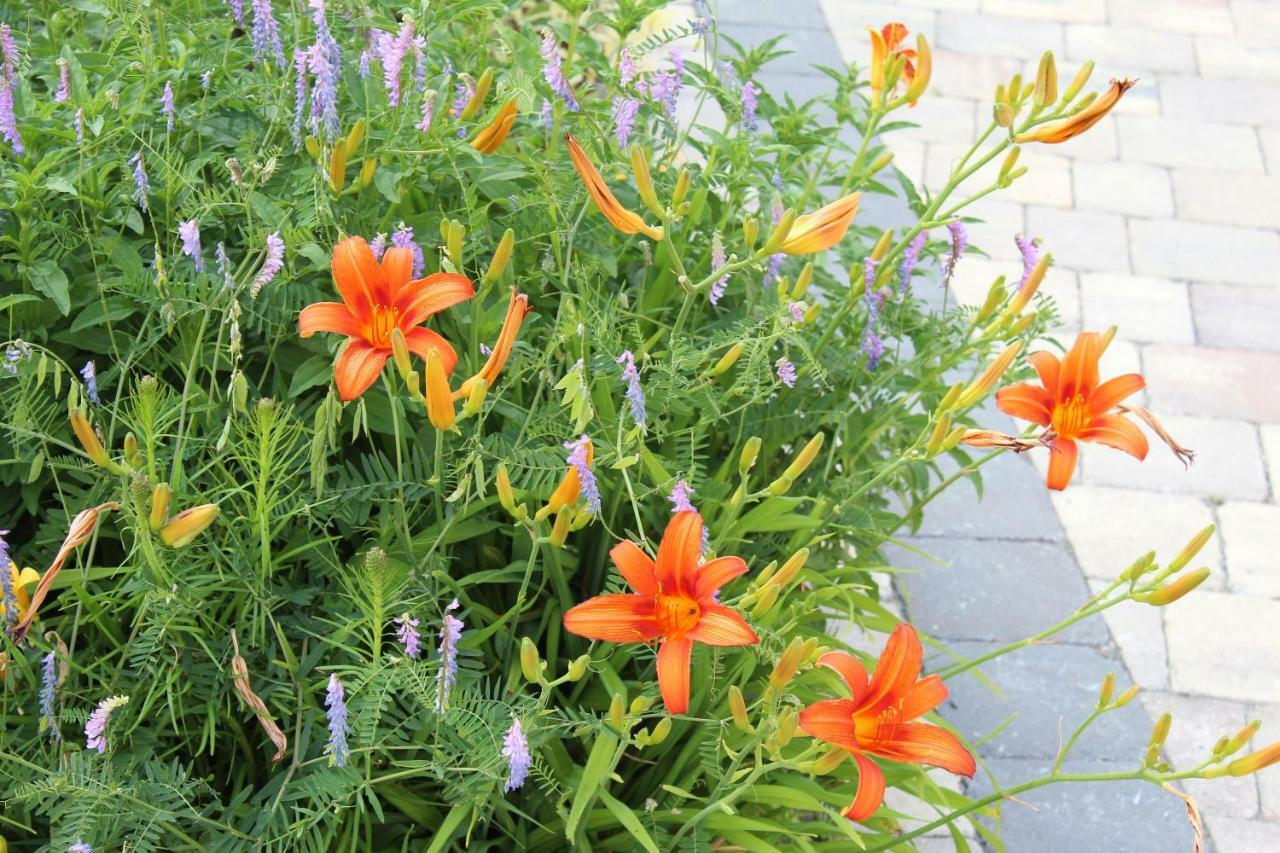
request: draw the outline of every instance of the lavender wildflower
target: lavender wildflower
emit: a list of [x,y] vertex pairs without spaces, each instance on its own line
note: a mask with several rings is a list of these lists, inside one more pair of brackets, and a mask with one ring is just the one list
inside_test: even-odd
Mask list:
[[243,27],[245,22],[244,17],[243,0],[228,0],[228,4],[234,20],[238,26]]
[[574,112],[578,111],[579,107],[562,67],[558,40],[555,35],[549,28],[542,32],[540,54],[544,62],[543,71],[544,78],[554,92],[562,97],[570,110]]
[[414,24],[412,20],[406,19],[395,36],[381,32],[378,43],[379,57],[383,72],[384,83],[389,105],[393,107],[398,106],[401,98],[401,78],[404,59],[414,42]]
[[198,221],[194,218],[180,223],[178,231],[182,242],[182,253],[192,258],[196,272],[201,273],[205,272],[205,265],[202,254]]
[[369,48],[365,48],[358,56],[357,70],[361,79],[367,79],[370,73],[370,69],[372,57],[372,52]]
[[144,160],[140,150],[128,161],[133,167],[133,179],[136,186],[132,196],[145,214],[149,208],[148,198],[151,189],[148,176],[145,170]]
[[213,73],[213,69],[208,69],[202,73],[200,79],[201,89],[207,92],[211,85]]
[[620,52],[618,67],[621,87],[626,87],[640,76],[640,70],[631,53],[629,48],[624,47]]
[[420,636],[418,630],[419,620],[412,617],[406,612],[394,620],[397,625],[397,641],[402,644],[406,656],[413,660],[419,659],[420,651]]
[[116,710],[128,704],[130,697],[123,695],[117,695],[105,699],[100,702],[90,716],[85,726],[86,748],[96,750],[100,753],[104,753],[107,747],[106,732],[108,723],[111,716]]
[[412,265],[411,276],[415,279],[420,277],[425,267],[425,260],[424,253],[421,247],[414,239],[414,230],[402,222],[392,235],[391,240],[393,247],[410,249],[412,253]]
[[900,294],[909,294],[911,287],[911,277],[914,269],[918,262],[920,253],[928,242],[928,231],[921,231],[905,249],[903,259],[899,268],[899,278],[898,289]]
[[457,84],[455,92],[455,100],[452,105],[450,111],[450,115],[456,118],[461,116],[474,92],[474,86],[470,81],[464,80]]
[[598,514],[601,507],[601,500],[597,479],[588,462],[587,449],[591,439],[585,434],[576,441],[564,443],[564,448],[571,450],[566,463],[577,471],[581,495],[585,499],[587,511],[593,514]]
[[622,96],[618,96],[613,99],[612,106],[612,114],[615,137],[620,148],[626,148],[637,118],[641,103],[638,99]]
[[341,768],[345,766],[349,753],[347,738],[349,733],[348,712],[345,700],[345,691],[336,673],[331,673],[327,688],[325,702],[329,733],[326,749],[330,756],[330,764]]
[[80,374],[85,383],[86,394],[92,404],[97,405],[101,404],[96,378],[96,370],[94,360],[88,360],[81,370]]
[[384,232],[379,232],[373,239],[370,244],[371,250],[376,260],[380,261],[387,247],[387,234]]
[[1039,249],[1037,243],[1033,240],[1025,238],[1020,234],[1014,234],[1014,240],[1022,256],[1023,269],[1021,278],[1018,285],[1019,289],[1025,286],[1039,259]]
[[761,90],[751,80],[742,85],[741,93],[742,115],[742,126],[746,131],[755,132],[758,127],[758,122],[756,112],[758,108],[758,96]]
[[8,544],[5,538],[9,534],[9,530],[2,530],[0,534],[0,592],[4,608],[5,620],[10,625],[16,623],[19,617],[15,586],[16,572],[8,552]]
[[646,425],[647,416],[646,409],[646,400],[633,354],[630,350],[626,350],[616,359],[616,363],[623,365],[622,377],[627,383],[625,397],[629,404],[632,417],[636,424],[643,429]]
[[273,55],[279,68],[284,69],[287,65],[279,30],[270,0],[252,0],[253,19],[251,29],[251,40],[255,57],[263,62]]
[[685,74],[685,66],[681,52],[678,47],[672,47],[669,51],[669,58],[672,63],[675,74],[682,79]]
[[266,284],[270,283],[283,267],[284,259],[285,245],[277,230],[266,238],[266,257],[251,289],[251,295],[256,296]]
[[804,324],[805,314],[807,307],[803,301],[793,301],[788,306],[788,312],[792,323],[797,326]]
[[778,359],[774,364],[777,377],[783,384],[789,388],[793,388],[797,380],[797,372],[795,366],[789,359],[784,356]]
[[673,72],[664,71],[653,74],[649,90],[649,94],[662,105],[664,111],[669,121],[674,123],[676,116],[676,112],[681,81]]
[[42,674],[42,683],[39,696],[41,715],[49,727],[50,737],[57,741],[61,741],[61,733],[57,723],[55,702],[56,698],[57,677],[56,666],[56,652],[52,650],[43,657]]
[[10,78],[14,76],[15,69],[19,63],[19,53],[9,24],[0,24],[0,61],[2,65],[3,75]]
[[867,312],[867,320],[863,336],[863,352],[867,356],[869,369],[874,370],[878,365],[883,353],[883,342],[878,333],[879,319],[882,306],[882,299],[875,287],[877,261],[869,256],[864,261],[864,287]]
[[[18,371],[17,364],[30,356],[30,346],[25,342],[19,339],[13,342],[6,350],[4,360],[0,366],[11,375],[17,376]],[[3,536],[6,532],[0,532],[0,554],[7,554],[3,542]],[[6,558],[0,558],[0,565],[5,565]]]
[[508,777],[503,791],[508,792],[520,788],[526,780],[531,764],[531,758],[528,747],[528,743],[519,719],[513,716],[512,724],[504,737],[504,744],[501,753],[508,761]]
[[325,16],[325,0],[310,0],[313,23],[316,29],[316,41],[309,50],[310,67],[316,81],[311,96],[311,127],[318,132],[323,130],[325,137],[332,140],[340,134],[340,123],[337,110],[338,95],[337,89],[341,71],[341,50],[328,28]]
[[219,241],[216,245],[215,250],[215,261],[218,272],[223,276],[224,282],[224,286],[230,286],[233,282],[230,261],[223,242]]
[[173,87],[170,82],[166,82],[162,94],[160,101],[162,110],[162,114],[166,117],[166,133],[172,133],[175,123],[175,108]]
[[542,102],[541,111],[541,119],[545,130],[549,135],[552,131],[554,126],[554,109],[552,104],[549,99],[544,98]]
[[[763,279],[763,286],[767,289],[777,278],[787,255],[783,252],[779,252],[770,256],[768,268]],[[781,219],[785,212],[780,197],[775,197],[772,206],[772,213],[773,223],[775,227]],[[779,173],[775,171],[773,182],[780,190],[781,178]]]
[[948,285],[954,273],[957,264],[968,245],[968,239],[966,230],[962,222],[955,221],[947,225],[951,240],[951,251],[944,268],[943,285]]
[[440,632],[440,643],[438,650],[440,657],[440,667],[437,673],[437,683],[435,709],[437,713],[442,713],[449,705],[450,694],[456,682],[457,668],[457,645],[461,638],[464,624],[450,613],[460,606],[458,600],[454,599],[446,608]]
[[77,841],[68,847],[67,853],[93,853],[93,848],[87,843],[77,838]]
[[[11,73],[0,74],[0,136],[9,142],[15,155],[21,155],[25,152],[17,126],[12,87],[13,81]],[[5,69],[8,70],[7,51]]]
[[437,95],[435,91],[428,91],[423,95],[422,112],[422,119],[415,128],[424,133],[429,132],[434,117]]
[[[711,270],[717,270],[722,268],[728,263],[722,236],[718,231],[713,234],[711,258]],[[708,294],[710,303],[715,306],[723,296],[726,290],[729,276],[726,274],[713,282]]]
[[416,91],[422,91],[426,88],[427,74],[427,67],[425,55],[426,38],[417,34],[412,40],[412,50],[414,58],[414,87]]
[[65,59],[59,58],[56,63],[59,69],[60,80],[58,88],[54,96],[54,101],[60,103],[70,100],[70,87],[69,66]]
[[294,114],[291,126],[291,134],[296,151],[302,147],[302,127],[308,99],[308,93],[307,70],[309,62],[309,55],[307,51],[299,49],[294,51],[295,89]]
[[78,145],[82,145],[84,141],[84,128],[85,128],[83,108],[77,108],[74,115],[73,124]]
[[691,497],[695,492],[684,479],[680,479],[675,484],[667,499],[672,503],[672,512],[675,513],[686,511],[697,511],[691,501]]

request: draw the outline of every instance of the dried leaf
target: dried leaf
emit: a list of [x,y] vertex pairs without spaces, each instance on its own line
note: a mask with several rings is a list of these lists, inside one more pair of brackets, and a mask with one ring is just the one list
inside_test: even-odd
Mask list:
[[272,759],[272,763],[281,763],[287,749],[287,738],[275,722],[262,699],[252,690],[246,661],[240,654],[236,632],[233,628],[230,634],[234,652],[232,660],[233,683],[236,690],[244,701],[254,712],[261,726],[277,749]]
[[1193,830],[1193,853],[1204,853],[1204,827],[1200,812],[1194,800],[1190,795],[1179,791],[1169,783],[1165,782],[1161,786],[1166,790],[1184,801],[1188,814],[1188,818]]
[[120,508],[116,502],[107,502],[98,506],[81,511],[72,521],[67,535],[50,567],[43,573],[24,616],[14,628],[14,639],[20,642],[37,616],[39,608],[47,595],[54,580],[72,551],[88,540],[96,528],[100,513]]

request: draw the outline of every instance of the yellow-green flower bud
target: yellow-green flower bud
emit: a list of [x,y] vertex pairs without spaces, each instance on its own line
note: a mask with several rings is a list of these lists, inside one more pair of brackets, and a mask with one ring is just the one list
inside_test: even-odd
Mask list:
[[539,683],[542,679],[541,671],[542,667],[538,650],[536,644],[529,636],[522,637],[520,651],[520,664],[522,673],[525,679],[531,683]]

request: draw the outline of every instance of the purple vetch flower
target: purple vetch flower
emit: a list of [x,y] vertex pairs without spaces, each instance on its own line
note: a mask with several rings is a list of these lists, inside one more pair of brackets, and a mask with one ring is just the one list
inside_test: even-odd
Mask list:
[[414,59],[414,72],[413,77],[415,90],[420,92],[425,90],[427,79],[427,65],[425,56],[426,38],[420,35],[415,35],[412,42],[412,51]]
[[951,252],[944,267],[943,286],[948,285],[955,271],[956,266],[968,246],[967,232],[963,223],[957,220],[947,225],[951,241]]
[[618,66],[620,81],[620,85],[623,87],[630,85],[633,80],[637,80],[640,75],[639,67],[631,53],[629,48],[625,47],[620,51]]
[[420,122],[416,125],[416,129],[424,133],[429,132],[434,117],[437,95],[436,91],[428,91],[423,94],[422,109],[422,114]]
[[577,441],[565,442],[564,447],[570,451],[566,463],[577,471],[581,494],[585,501],[587,511],[593,514],[599,514],[601,506],[601,500],[597,479],[588,462],[587,449],[590,442],[589,436],[583,434]]
[[528,743],[519,719],[513,716],[512,723],[504,737],[504,743],[501,753],[508,760],[508,777],[503,791],[508,792],[520,788],[526,780],[531,764],[531,758],[528,747]]
[[302,147],[302,129],[308,101],[308,91],[307,70],[309,62],[309,55],[307,51],[299,49],[294,52],[293,61],[295,76],[294,114],[291,126],[291,134],[296,151]]
[[148,175],[146,174],[143,154],[139,151],[128,161],[133,167],[133,177],[135,188],[132,196],[144,213],[148,211],[149,207],[148,197],[151,189]]
[[347,737],[349,733],[348,712],[345,700],[345,690],[336,673],[331,673],[327,687],[325,702],[329,736],[326,746],[326,751],[329,755],[331,764],[340,768],[344,766],[349,756]]
[[84,140],[84,113],[83,108],[77,108],[73,120],[73,124],[78,145],[83,144]]
[[255,279],[251,291],[251,295],[256,296],[266,284],[270,283],[283,267],[284,262],[285,245],[277,230],[266,238],[266,257],[258,275]]
[[627,387],[624,395],[629,404],[632,417],[636,424],[643,429],[646,425],[647,416],[646,409],[646,401],[638,369],[636,365],[633,353],[629,350],[625,350],[616,360],[618,364],[623,365],[622,377],[626,383]]
[[868,361],[868,367],[871,371],[876,369],[884,353],[883,341],[873,326],[868,326],[864,332],[862,350]]
[[612,106],[612,114],[615,137],[620,148],[625,149],[632,134],[641,104],[640,100],[630,97],[618,96],[613,99]]
[[439,635],[440,643],[438,650],[440,658],[440,665],[437,672],[436,683],[435,712],[442,713],[449,707],[449,698],[456,681],[458,667],[457,660],[457,644],[461,639],[464,623],[452,615],[451,611],[457,610],[460,606],[458,600],[454,599],[446,608]]
[[400,221],[398,228],[392,234],[391,240],[393,247],[410,249],[412,253],[412,266],[411,275],[413,279],[419,278],[425,268],[425,259],[423,250],[419,244],[415,241],[413,228]]
[[409,18],[402,22],[396,36],[380,31],[376,41],[389,105],[397,107],[401,99],[401,81],[404,58],[414,44],[414,22]]
[[8,141],[15,155],[22,155],[25,151],[17,125],[12,88],[13,82],[11,77],[0,74],[0,136]]
[[253,19],[251,29],[251,40],[255,57],[262,62],[273,56],[279,68],[283,70],[287,64],[280,35],[278,24],[274,15],[271,0],[252,0]]
[[455,92],[455,100],[451,106],[450,113],[452,117],[459,118],[474,93],[474,85],[468,80],[462,80],[457,84]]
[[419,620],[412,617],[406,612],[394,620],[397,626],[397,641],[401,643],[407,657],[414,660],[418,659],[420,652],[420,636],[418,630]]
[[0,530],[0,593],[4,607],[5,620],[10,626],[18,621],[18,604],[15,587],[15,578],[12,572],[13,568],[8,551],[8,544],[6,538],[10,531],[6,530]]
[[205,265],[202,255],[198,222],[195,218],[180,223],[178,231],[182,244],[182,253],[192,258],[196,272],[201,273],[205,272]]
[[93,849],[90,844],[79,839],[68,847],[67,853],[93,853]]
[[118,709],[128,704],[130,698],[125,695],[117,695],[105,699],[100,702],[87,720],[85,728],[86,748],[96,750],[100,753],[105,753],[107,746],[106,732],[110,717]]
[[200,79],[201,89],[204,91],[208,91],[212,82],[213,70],[209,69],[202,73]]
[[549,99],[544,98],[541,107],[541,120],[545,130],[549,135],[554,127],[554,107]]
[[911,277],[920,255],[928,240],[928,231],[922,231],[908,244],[899,268],[898,293],[909,294],[911,289]]
[[785,356],[778,359],[775,363],[775,370],[778,380],[789,388],[793,388],[797,380],[797,373],[795,365]]
[[160,101],[162,113],[166,118],[166,133],[170,133],[174,130],[176,112],[174,98],[174,92],[170,82],[166,82],[162,94]]
[[742,86],[741,93],[742,117],[742,126],[746,131],[755,132],[759,126],[756,113],[758,108],[758,97],[760,90],[753,81],[748,81]]
[[238,26],[243,27],[245,22],[244,17],[243,0],[228,0],[228,5],[234,20]]
[[309,50],[309,65],[316,82],[311,94],[311,127],[317,132],[323,131],[326,139],[334,139],[340,134],[340,122],[337,109],[338,97],[337,89],[341,73],[341,49],[329,30],[325,16],[325,0],[310,0],[313,23],[316,29],[316,40]]
[[672,512],[676,513],[684,511],[697,511],[691,500],[691,496],[696,492],[683,478],[676,482],[667,498],[672,504]]
[[1039,259],[1039,248],[1035,240],[1025,238],[1020,234],[1014,234],[1014,240],[1021,254],[1023,266],[1022,275],[1018,285],[1019,289],[1025,286]]
[[372,57],[372,50],[366,47],[358,56],[357,70],[361,79],[367,79],[370,73],[370,69]]
[[[712,235],[711,270],[714,271],[722,268],[728,263],[722,236],[718,230]],[[711,304],[716,305],[723,296],[727,287],[729,276],[726,274],[713,282],[710,288],[708,296]]]
[[483,342],[479,342],[479,349],[482,355],[487,359],[492,353],[492,348]]
[[383,255],[387,247],[387,234],[384,232],[379,232],[370,243],[370,247],[375,259],[381,261]]
[[672,47],[669,51],[669,57],[674,71],[679,78],[683,79],[686,70],[681,51],[678,47]]
[[862,349],[868,360],[868,368],[874,370],[878,365],[884,351],[883,342],[878,333],[880,315],[883,301],[875,286],[876,282],[878,261],[869,256],[864,261],[864,296],[867,312],[867,319],[863,336]]
[[94,360],[88,360],[81,370],[80,374],[85,384],[86,394],[92,404],[97,405],[101,404],[96,377],[96,370]]
[[[8,373],[14,376],[18,374],[18,363],[31,356],[30,345],[18,338],[6,349],[3,362],[0,366]],[[1,556],[7,554],[7,549],[2,538],[8,531],[0,531],[0,565],[7,565],[7,556]]]
[[60,103],[70,100],[70,85],[69,66],[65,59],[58,57],[57,64],[59,71],[59,86],[54,96],[54,101]]
[[578,111],[579,107],[566,76],[562,68],[558,39],[552,30],[548,28],[543,31],[541,37],[540,55],[543,60],[543,75],[550,88],[564,99],[569,109],[574,112]]
[[[783,251],[770,256],[768,268],[763,279],[763,286],[767,288],[777,279],[786,256]],[[772,220],[775,227],[785,213],[780,196],[775,196],[772,205]],[[776,188],[781,192],[781,174],[775,171],[772,181]]]
[[215,250],[215,261],[218,272],[223,276],[224,282],[224,287],[231,285],[233,281],[231,273],[231,264],[223,242],[219,241],[216,245]]
[[649,94],[662,105],[664,113],[670,122],[675,123],[679,91],[681,87],[681,82],[678,76],[673,72],[664,71],[653,73],[649,88]]
[[795,325],[800,325],[804,322],[807,305],[802,301],[793,301],[788,306],[788,311],[791,321]]
[[0,24],[0,69],[5,77],[12,79],[19,62],[19,55],[16,43],[13,37],[11,27],[7,24]]
[[56,660],[56,651],[51,650],[43,657],[42,668],[42,681],[39,697],[41,716],[48,726],[51,738],[57,741],[61,741],[61,735],[56,716],[56,691],[57,683]]

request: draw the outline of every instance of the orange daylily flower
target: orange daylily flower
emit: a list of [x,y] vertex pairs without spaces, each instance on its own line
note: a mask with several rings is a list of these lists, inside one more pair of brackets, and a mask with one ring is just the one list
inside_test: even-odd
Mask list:
[[566,134],[566,141],[574,167],[596,206],[609,222],[620,232],[626,234],[642,233],[654,240],[661,240],[664,234],[661,226],[649,226],[641,216],[623,206],[612,192],[577,140],[570,134]]
[[912,626],[902,623],[892,633],[870,679],[859,660],[847,652],[829,652],[817,661],[839,673],[851,692],[852,698],[819,701],[801,711],[798,724],[807,734],[847,750],[857,764],[859,776],[855,798],[844,814],[848,819],[861,822],[872,816],[883,801],[886,783],[882,770],[867,756],[874,755],[894,761],[932,765],[970,778],[976,770],[974,758],[952,733],[934,725],[912,721],[934,709],[949,693],[938,674],[919,679],[924,651]]
[[482,129],[471,143],[472,147],[483,154],[492,154],[504,142],[513,126],[517,115],[518,103],[516,99],[511,99],[503,105],[489,125]]
[[462,384],[459,390],[453,393],[454,400],[468,396],[476,380],[483,380],[487,387],[492,387],[503,369],[512,351],[520,329],[525,318],[532,310],[529,304],[528,296],[513,289],[499,334],[487,360],[478,373]]
[[870,86],[872,93],[872,107],[877,108],[881,105],[887,80],[887,66],[890,61],[899,56],[903,58],[903,68],[899,79],[906,84],[910,105],[914,107],[927,85],[931,70],[931,53],[926,40],[920,35],[917,39],[918,50],[903,48],[902,44],[910,31],[903,23],[893,22],[887,24],[879,31],[868,27],[872,48],[870,68]]
[[611,642],[660,642],[657,658],[658,682],[668,713],[685,714],[689,708],[691,657],[694,642],[715,646],[740,646],[757,644],[758,637],[737,612],[715,601],[716,592],[725,584],[748,570],[741,557],[724,556],[699,565],[704,524],[699,513],[684,510],[673,517],[663,535],[655,561],[633,541],[622,541],[609,553],[614,563],[635,593],[599,595],[570,609],[563,617],[565,629],[576,635]]
[[1143,377],[1136,373],[1125,374],[1100,383],[1098,361],[1104,349],[1101,336],[1093,331],[1079,334],[1074,344],[1061,361],[1051,353],[1044,351],[1033,353],[1028,357],[1040,377],[1042,386],[1022,383],[1001,389],[996,393],[997,407],[1006,414],[1044,426],[1051,431],[1052,452],[1047,481],[1048,488],[1059,490],[1065,489],[1075,469],[1078,454],[1077,441],[1096,442],[1125,451],[1142,461],[1148,452],[1148,440],[1138,427],[1114,409],[1125,399],[1146,387]]
[[858,210],[861,193],[854,192],[825,206],[819,210],[797,217],[786,239],[781,246],[781,251],[789,255],[811,254],[829,249],[844,237]]
[[1064,142],[1084,132],[1094,126],[1114,108],[1124,94],[1138,82],[1132,79],[1124,78],[1118,80],[1112,78],[1109,90],[1077,114],[1058,121],[1047,123],[1017,136],[1015,141],[1019,143],[1038,142],[1053,144]]
[[406,248],[387,248],[380,265],[367,242],[361,237],[347,237],[335,246],[332,263],[334,282],[343,302],[322,302],[306,306],[299,314],[299,333],[303,339],[321,331],[342,334],[350,339],[335,363],[335,380],[342,401],[353,401],[374,383],[392,354],[391,331],[397,328],[403,333],[410,351],[425,359],[430,351],[438,352],[448,374],[458,360],[451,345],[437,333],[420,326],[432,315],[474,296],[472,281],[459,274],[439,273],[411,281],[412,251]]

